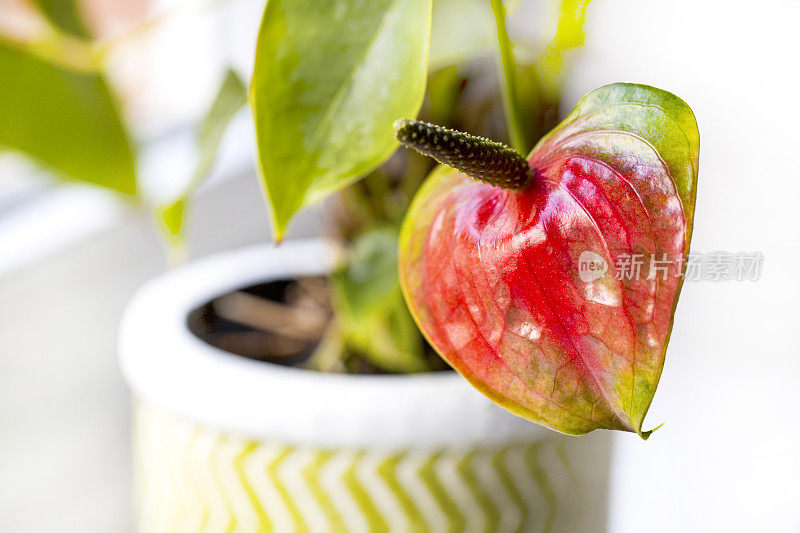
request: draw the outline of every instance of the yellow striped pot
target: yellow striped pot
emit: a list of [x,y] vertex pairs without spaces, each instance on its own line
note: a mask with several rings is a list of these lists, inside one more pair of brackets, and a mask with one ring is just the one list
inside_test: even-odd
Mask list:
[[323,242],[286,243],[279,248],[257,247],[217,256],[168,273],[143,287],[129,306],[122,324],[120,347],[122,370],[134,393],[136,500],[139,532],[306,531],[315,532],[452,531],[541,531],[594,532],[604,530],[609,446],[608,436],[566,437],[519,419],[489,402],[455,373],[384,376],[332,375],[262,363],[223,352],[194,337],[186,327],[189,312],[224,292],[264,281],[324,273],[336,262],[332,248]]

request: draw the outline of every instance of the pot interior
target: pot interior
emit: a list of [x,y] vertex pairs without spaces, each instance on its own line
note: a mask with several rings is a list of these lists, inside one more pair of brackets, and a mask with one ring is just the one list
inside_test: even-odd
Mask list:
[[330,325],[332,314],[325,277],[311,276],[295,279],[282,279],[256,284],[218,296],[191,311],[187,318],[187,326],[190,332],[203,341],[227,352],[249,358],[287,366],[300,366],[314,353]]
[[[278,279],[252,285],[220,295],[193,309],[187,316],[187,328],[192,334],[208,344],[232,354],[269,363],[300,368],[317,369],[311,362],[312,357],[321,349],[326,335],[335,328],[333,307],[329,295],[328,279],[323,276],[307,276],[294,279]],[[390,373],[371,364],[363,357],[350,358],[345,371],[360,374],[383,374]],[[443,362],[426,341],[425,348],[433,371],[451,371],[450,367]],[[347,346],[330,344],[326,349],[353,350]]]

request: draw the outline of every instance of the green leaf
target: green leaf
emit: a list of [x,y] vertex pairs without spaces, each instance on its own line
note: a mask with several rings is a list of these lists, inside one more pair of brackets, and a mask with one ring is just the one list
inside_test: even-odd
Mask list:
[[387,371],[402,372],[415,372],[428,370],[421,336],[405,304],[400,286],[397,268],[397,231],[389,228],[381,228],[364,233],[355,242],[347,264],[332,276],[333,292],[338,321],[346,344],[353,348],[376,366]]
[[202,123],[198,133],[197,141],[200,157],[194,173],[192,182],[194,186],[198,185],[211,169],[215,160],[223,136],[231,120],[235,115],[247,102],[247,90],[244,84],[234,70],[229,69],[213,103]]
[[103,76],[98,73],[75,71],[52,63],[4,40],[0,41],[0,145],[22,152],[54,171],[60,176],[101,186],[132,196],[136,194],[134,153],[118,109],[118,105]]
[[159,224],[164,233],[173,244],[182,244],[184,239],[184,231],[185,209],[188,202],[188,196],[201,184],[212,168],[217,155],[222,138],[231,120],[235,115],[247,102],[247,92],[245,86],[235,71],[229,69],[211,107],[198,130],[197,141],[199,158],[191,178],[184,190],[177,199],[159,208],[158,215]]
[[271,207],[276,239],[282,237],[290,220],[298,210],[350,184],[385,160],[397,146],[392,134],[392,124],[397,118],[416,116],[424,96],[430,25],[430,0],[270,0],[267,4],[259,33],[250,99],[255,121],[259,165]]
[[186,195],[181,195],[178,199],[161,206],[157,210],[157,218],[160,228],[171,244],[181,246],[184,241],[184,223],[186,203]]
[[90,34],[86,28],[81,15],[79,6],[75,0],[32,0],[43,14],[59,29],[79,38],[86,39],[90,38]]
[[544,90],[555,94],[560,93],[564,78],[567,57],[570,52],[584,45],[585,37],[584,26],[587,9],[591,0],[560,0],[558,11],[558,20],[554,36],[542,55],[539,59],[537,68]]

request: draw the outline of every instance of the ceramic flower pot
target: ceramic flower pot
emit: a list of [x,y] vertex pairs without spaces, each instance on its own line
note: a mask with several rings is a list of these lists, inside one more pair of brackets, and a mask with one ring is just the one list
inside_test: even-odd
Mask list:
[[134,426],[138,528],[144,532],[209,531],[601,531],[605,526],[605,498],[609,451],[609,436],[566,437],[516,417],[491,403],[453,371],[410,375],[355,375],[327,374],[252,360],[216,349],[192,334],[186,324],[191,311],[226,292],[266,281],[327,273],[336,262],[333,248],[318,240],[256,247],[219,255],[164,274],[143,287],[131,302],[123,321],[120,340],[121,366],[134,395]]

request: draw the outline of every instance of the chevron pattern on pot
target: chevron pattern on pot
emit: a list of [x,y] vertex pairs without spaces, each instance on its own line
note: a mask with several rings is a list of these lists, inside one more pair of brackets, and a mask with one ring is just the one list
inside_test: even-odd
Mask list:
[[138,526],[141,532],[294,532],[428,532],[515,532],[552,531],[559,509],[558,497],[573,497],[578,487],[559,450],[560,437],[532,443],[516,443],[497,448],[384,450],[374,449],[325,449],[245,439],[194,425],[152,406],[139,403],[135,413]]

